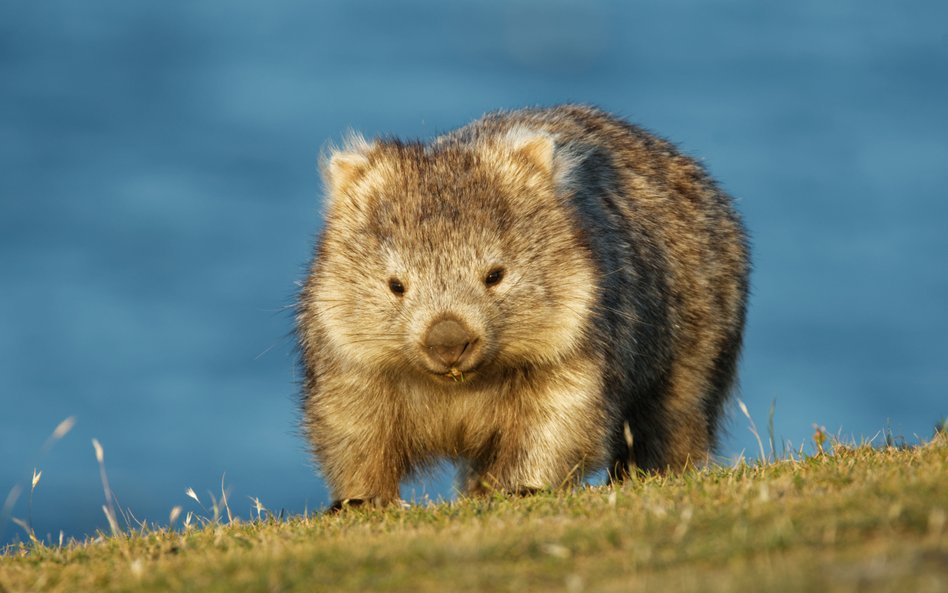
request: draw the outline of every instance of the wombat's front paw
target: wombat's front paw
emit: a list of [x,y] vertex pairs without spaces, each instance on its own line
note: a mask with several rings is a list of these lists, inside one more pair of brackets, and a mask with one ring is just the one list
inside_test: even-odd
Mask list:
[[467,482],[467,487],[466,491],[469,496],[488,496],[499,494],[506,496],[510,496],[529,497],[549,490],[549,487],[522,486],[510,485],[503,485],[492,479],[478,478],[480,479],[472,479]]
[[382,498],[383,497],[373,497],[368,499],[356,498],[351,498],[335,500],[326,511],[329,514],[335,514],[349,509],[362,508],[382,508],[401,501]]

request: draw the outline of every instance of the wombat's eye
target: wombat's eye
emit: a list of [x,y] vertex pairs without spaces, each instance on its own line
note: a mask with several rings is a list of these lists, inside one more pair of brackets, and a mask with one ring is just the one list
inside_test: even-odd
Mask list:
[[504,274],[504,268],[495,268],[490,271],[486,276],[484,280],[486,286],[490,287],[495,285],[499,283],[503,278]]
[[405,291],[405,287],[400,280],[393,278],[389,280],[388,285],[391,291],[395,294],[399,296],[403,295]]

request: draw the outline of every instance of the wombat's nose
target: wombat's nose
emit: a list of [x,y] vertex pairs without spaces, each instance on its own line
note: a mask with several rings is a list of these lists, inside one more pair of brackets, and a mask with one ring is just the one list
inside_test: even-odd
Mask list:
[[456,367],[467,357],[471,350],[470,346],[473,339],[469,332],[457,321],[451,318],[445,318],[435,323],[428,331],[423,341],[426,348],[432,359],[450,368]]

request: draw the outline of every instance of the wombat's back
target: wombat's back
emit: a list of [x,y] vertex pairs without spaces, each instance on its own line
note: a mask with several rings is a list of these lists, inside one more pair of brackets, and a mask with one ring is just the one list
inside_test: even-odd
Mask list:
[[623,425],[613,426],[611,444],[615,465],[631,461],[643,468],[681,467],[688,460],[701,461],[714,444],[723,404],[734,383],[742,340],[748,288],[749,258],[746,234],[730,199],[695,161],[681,154],[671,143],[592,107],[567,105],[549,109],[530,109],[492,114],[436,140],[436,145],[475,143],[485,137],[503,135],[518,128],[547,131],[556,139],[557,149],[569,172],[561,182],[571,191],[570,206],[596,262],[601,286],[596,320],[591,328],[607,362],[603,371],[604,393],[617,412],[613,417],[629,423],[634,446],[630,457]]

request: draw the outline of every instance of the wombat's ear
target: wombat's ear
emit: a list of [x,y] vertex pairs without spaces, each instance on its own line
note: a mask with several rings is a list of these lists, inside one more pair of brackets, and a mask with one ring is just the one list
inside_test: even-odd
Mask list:
[[320,160],[320,166],[326,188],[332,200],[342,194],[368,169],[369,163],[368,154],[373,147],[361,135],[354,133],[349,133],[342,148],[331,148]]
[[555,142],[553,137],[547,133],[523,127],[516,127],[508,132],[504,139],[507,148],[516,156],[523,159],[547,173],[553,174],[555,166]]
[[557,189],[562,190],[570,186],[573,172],[579,160],[568,147],[558,146],[555,137],[550,133],[525,127],[514,127],[503,138],[504,147],[517,158],[530,164],[545,174],[552,176],[554,185]]

